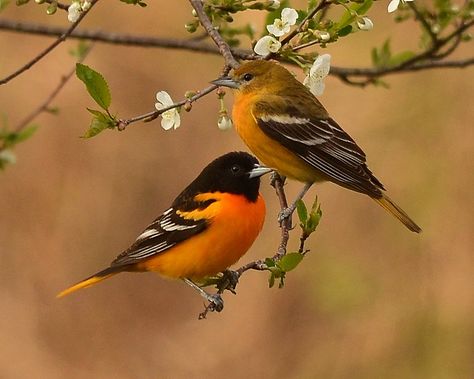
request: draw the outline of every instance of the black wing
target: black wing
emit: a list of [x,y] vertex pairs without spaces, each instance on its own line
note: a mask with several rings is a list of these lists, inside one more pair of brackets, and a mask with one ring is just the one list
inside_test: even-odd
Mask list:
[[204,219],[197,219],[199,220],[185,218],[178,214],[175,208],[168,208],[163,214],[147,227],[144,231],[129,248],[122,253],[112,262],[111,266],[121,266],[136,263],[157,254],[162,253],[179,243],[205,230],[209,223]]
[[365,154],[350,136],[331,118],[323,119],[312,119],[303,117],[274,115],[255,116],[259,126],[264,133],[273,139],[278,141],[307,163],[325,175],[328,179],[344,187],[376,197],[381,197],[381,192],[384,188],[382,184],[367,167]]

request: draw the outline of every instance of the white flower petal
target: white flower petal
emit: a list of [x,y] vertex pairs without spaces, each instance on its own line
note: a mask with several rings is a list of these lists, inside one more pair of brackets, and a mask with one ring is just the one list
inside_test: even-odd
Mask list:
[[275,23],[271,25],[267,25],[266,27],[269,33],[272,34],[277,37],[283,36],[285,33],[282,29],[275,25]]
[[72,22],[72,23],[76,22],[79,18],[82,12],[81,5],[79,2],[73,2],[68,8],[68,21]]
[[398,8],[400,1],[401,0],[391,0],[389,4],[387,9],[389,13],[393,12]]
[[233,125],[232,126],[232,121],[229,117],[225,116],[223,116],[218,119],[218,128],[221,130],[225,131],[231,129]]
[[331,58],[330,54],[321,54],[323,55],[319,55],[313,64],[310,70],[310,76],[313,77],[323,78],[328,75],[328,74],[330,70],[330,62]]
[[274,53],[278,51],[281,47],[281,43],[272,36],[265,36],[258,40],[254,48],[254,52],[259,55],[264,56],[266,56],[273,52]]
[[91,6],[92,5],[90,1],[86,0],[82,5],[82,7],[81,7],[83,11],[84,11],[88,10]]
[[155,104],[155,107],[159,110],[169,106],[173,104],[173,101],[170,96],[166,91],[160,91],[156,94],[156,98],[158,102],[158,103]]
[[360,29],[366,31],[373,29],[373,24],[372,20],[367,17],[363,17],[357,20],[357,25],[359,28]]
[[281,18],[284,24],[291,26],[295,24],[297,20],[298,16],[298,14],[296,10],[291,8],[285,8],[282,10],[281,17]]
[[175,124],[173,119],[163,117],[161,121],[161,125],[164,130],[168,130],[172,129]]
[[174,119],[174,127],[175,131],[179,126],[180,128],[181,123],[181,119],[179,114],[177,110],[175,108],[174,112],[175,110]]

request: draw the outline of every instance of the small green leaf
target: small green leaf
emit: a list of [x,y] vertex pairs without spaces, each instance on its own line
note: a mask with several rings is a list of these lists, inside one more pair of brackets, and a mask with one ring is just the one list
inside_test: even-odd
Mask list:
[[295,252],[296,253],[291,253],[287,254],[278,262],[278,266],[280,267],[282,271],[287,272],[294,270],[302,260],[304,256],[302,254]]
[[351,33],[353,28],[352,25],[346,25],[346,26],[340,29],[339,29],[337,33],[339,37],[342,37],[347,35]]
[[83,40],[80,40],[76,47],[72,49],[69,50],[69,53],[79,61],[83,60],[85,56],[89,50],[91,46],[90,44]]
[[394,55],[390,58],[389,63],[390,66],[397,66],[414,57],[415,55],[415,53],[411,51],[405,51]]
[[[355,3],[349,7],[349,11],[347,9],[337,24],[336,28],[339,29],[339,34],[341,37],[340,31],[344,29],[351,24],[356,20],[357,16],[361,16],[365,14],[370,8],[372,6],[373,0],[365,0],[360,3]],[[343,34],[345,35],[350,34],[350,30],[349,33]]]
[[271,258],[266,258],[265,260],[265,264],[269,267],[274,267],[275,265],[275,263],[273,259]]
[[5,130],[0,131],[0,140],[3,140],[3,147],[6,148],[11,147],[30,138],[35,132],[39,126],[32,125],[25,128],[20,131],[16,132],[12,132]]
[[270,273],[268,281],[269,283],[269,288],[272,288],[274,286],[275,282],[275,277],[273,273]]
[[96,136],[104,130],[108,128],[115,128],[115,120],[107,114],[95,110],[89,109],[87,110],[94,115],[89,128],[83,136],[83,138],[90,138]]
[[4,10],[8,5],[10,2],[10,0],[0,0],[0,12]]
[[303,200],[301,199],[299,199],[296,204],[297,209],[297,213],[300,221],[304,224],[308,218],[308,214],[306,206]]
[[87,66],[77,62],[76,67],[76,74],[79,79],[85,83],[87,90],[91,96],[102,109],[108,110],[111,102],[111,95],[106,81],[101,74]]

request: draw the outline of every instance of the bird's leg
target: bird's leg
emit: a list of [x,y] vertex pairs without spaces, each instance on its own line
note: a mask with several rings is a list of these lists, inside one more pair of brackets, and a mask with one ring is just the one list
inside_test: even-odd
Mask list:
[[309,190],[313,183],[306,183],[302,190],[300,192],[291,205],[284,209],[279,213],[278,220],[281,223],[286,219],[291,216],[296,208],[296,205],[298,201],[302,199],[307,192]]
[[215,311],[220,312],[224,309],[224,302],[222,298],[219,293],[215,294],[210,294],[205,291],[191,280],[187,278],[183,278],[183,281],[191,287],[198,291],[201,296],[210,303],[206,306],[204,313],[203,311],[199,316],[200,319],[206,317],[207,312],[211,311],[211,312]]

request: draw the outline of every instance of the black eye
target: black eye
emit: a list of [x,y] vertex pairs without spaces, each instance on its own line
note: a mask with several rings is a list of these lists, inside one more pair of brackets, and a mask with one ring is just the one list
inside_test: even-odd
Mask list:
[[253,75],[249,73],[247,73],[243,75],[243,80],[247,82],[248,82],[253,79]]
[[240,172],[241,171],[241,167],[238,165],[233,165],[231,168],[231,172],[234,174],[236,174]]

